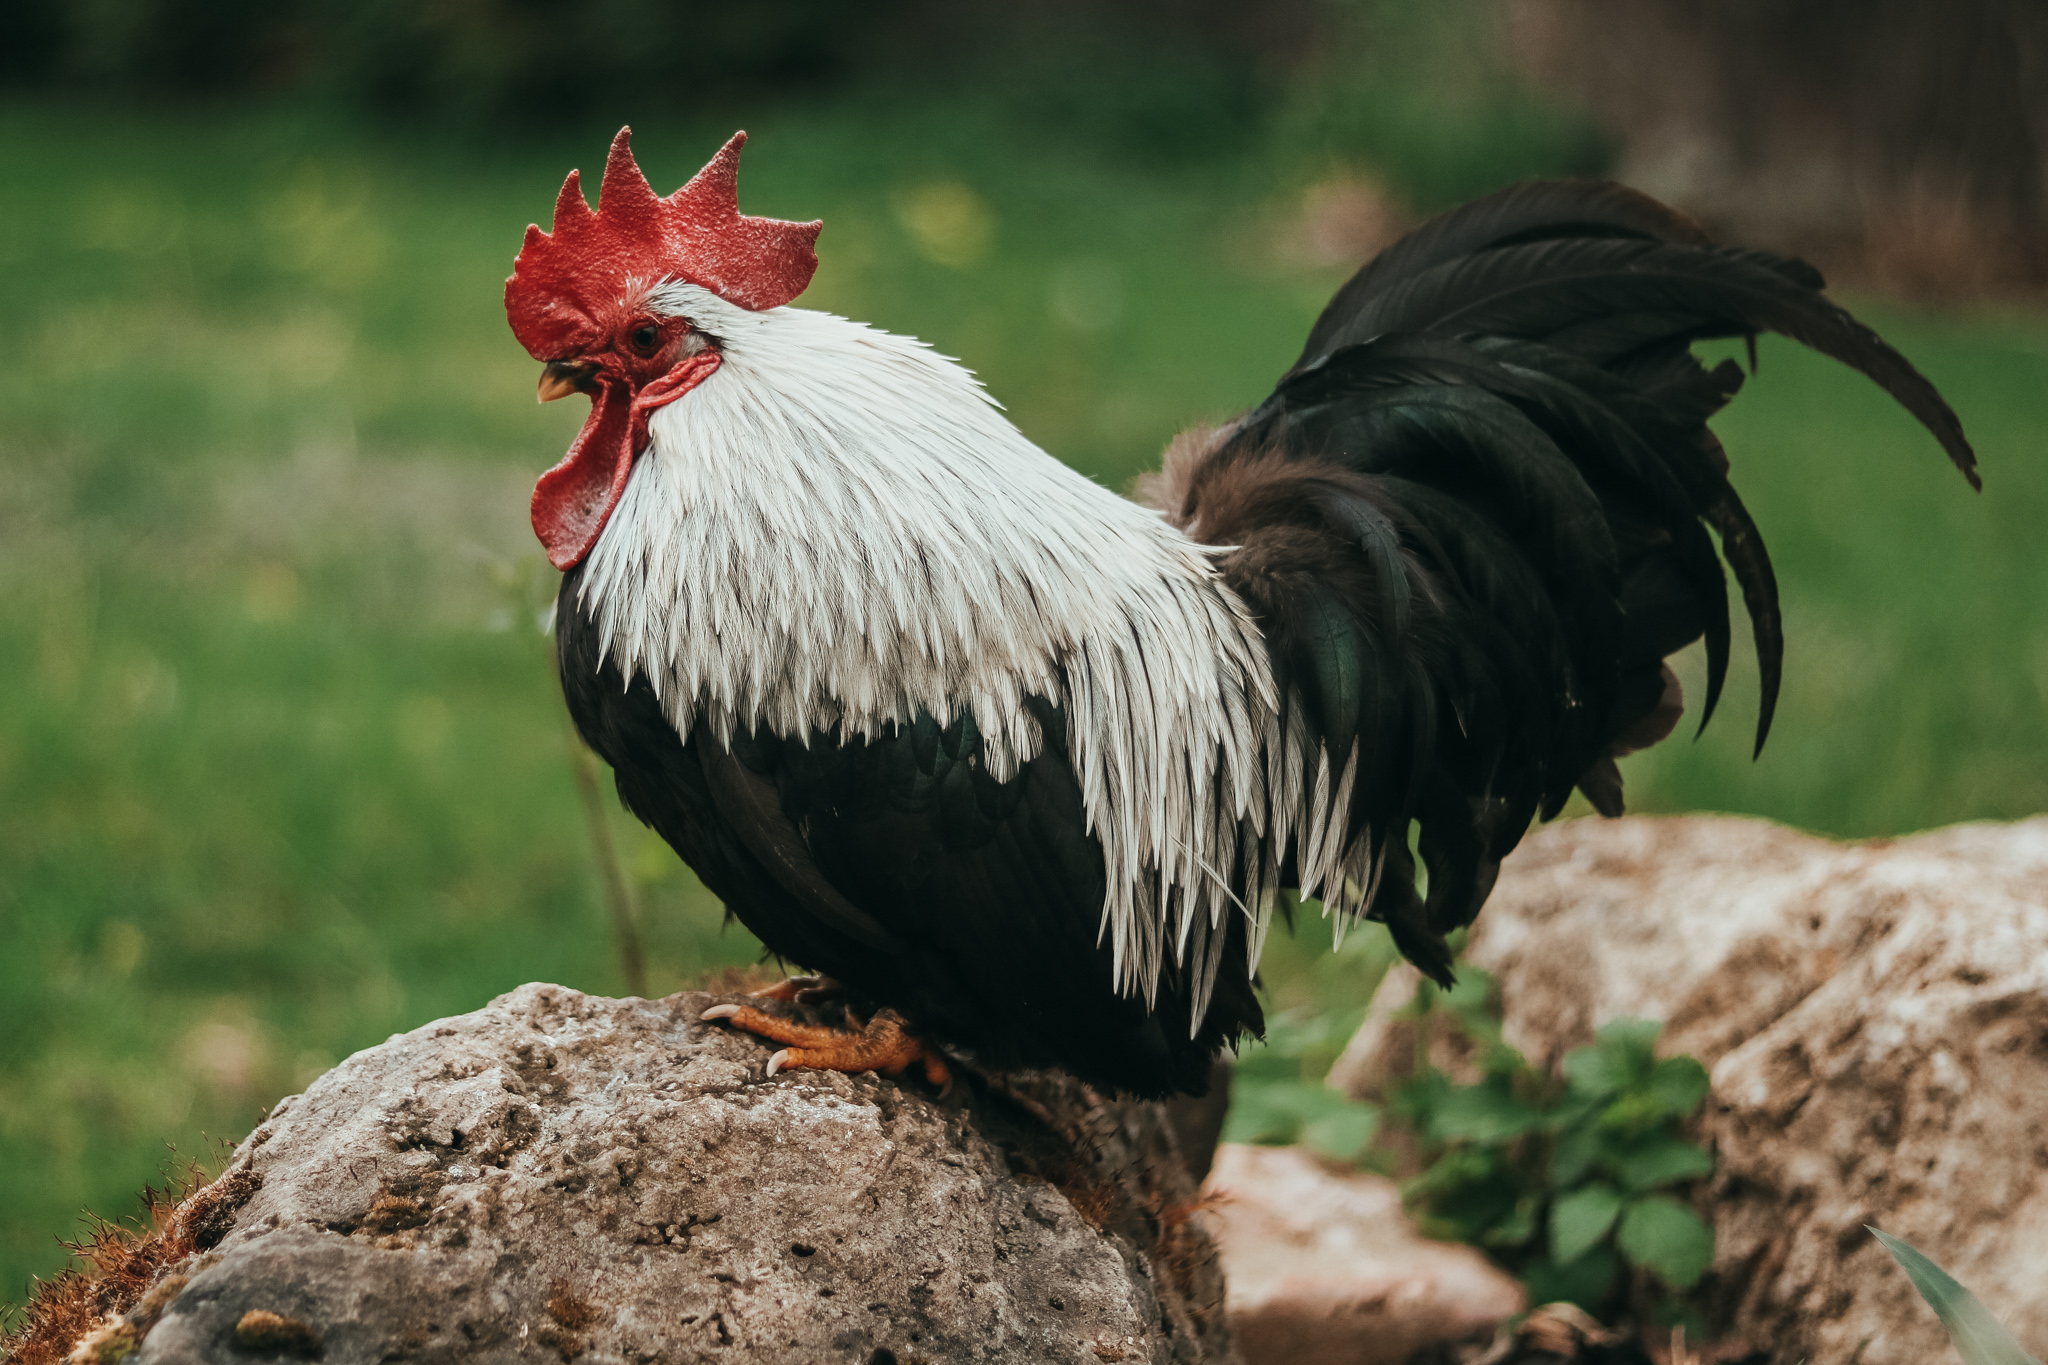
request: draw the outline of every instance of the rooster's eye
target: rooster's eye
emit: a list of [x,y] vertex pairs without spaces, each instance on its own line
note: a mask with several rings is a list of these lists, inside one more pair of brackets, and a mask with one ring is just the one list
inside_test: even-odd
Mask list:
[[652,324],[644,324],[632,331],[628,338],[634,348],[644,354],[651,353],[656,347],[660,339],[660,330]]

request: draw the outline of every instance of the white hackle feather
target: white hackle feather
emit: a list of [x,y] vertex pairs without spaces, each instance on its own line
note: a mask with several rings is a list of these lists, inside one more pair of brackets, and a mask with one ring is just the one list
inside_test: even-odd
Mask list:
[[1047,455],[1014,428],[969,372],[917,342],[827,314],[791,308],[746,311],[697,286],[668,283],[650,296],[657,311],[685,316],[721,346],[723,364],[696,389],[652,414],[649,444],[586,564],[581,603],[626,679],[644,674],[680,733],[704,723],[721,742],[753,726],[790,738],[876,736],[926,710],[942,725],[971,708],[992,777],[1008,781],[1044,742],[1026,699],[1046,697],[1063,709],[1087,824],[1103,848],[1108,888],[1103,914],[1117,990],[1154,999],[1166,954],[1191,970],[1197,1030],[1220,965],[1225,913],[1247,915],[1248,971],[1255,969],[1290,847],[1305,898],[1327,889],[1340,920],[1362,909],[1355,888],[1371,881],[1372,851],[1346,842],[1347,804],[1358,761],[1355,750],[1334,785],[1329,756],[1317,753],[1313,794],[1300,790],[1310,739],[1296,706],[1283,730],[1266,650],[1246,605],[1218,579],[1213,551]]

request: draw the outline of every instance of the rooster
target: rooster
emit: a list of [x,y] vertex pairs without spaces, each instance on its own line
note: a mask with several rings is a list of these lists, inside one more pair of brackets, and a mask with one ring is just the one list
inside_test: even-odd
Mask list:
[[770,1007],[720,1005],[707,1014],[785,1045],[768,1065],[947,1076],[947,1055],[995,1068],[1047,1064],[1135,1095],[1201,1091],[1217,1050],[1263,1028],[1255,970],[1282,893],[1318,900],[1337,926],[1374,919],[1425,974],[1451,981],[1447,934],[1471,922],[1530,820],[1555,816],[1576,786],[1605,815],[1623,808],[1617,758],[1669,735],[1683,705],[1667,656],[1704,637],[1707,718],[1723,687],[1732,636],[1722,555],[1742,588],[1761,669],[1760,749],[1770,725],[1784,647],[1771,563],[1707,421],[1740,387],[1741,366],[1697,362],[1692,342],[1778,332],[1863,371],[1927,427],[1974,486],[1976,461],[1952,410],[1905,358],[1836,305],[1804,262],[1715,245],[1681,215],[1613,183],[1525,183],[1441,215],[1381,253],[1337,292],[1269,398],[1231,422],[1182,435],[1133,502],[1065,467],[1012,427],[969,372],[913,340],[791,304],[812,278],[819,227],[739,214],[737,134],[679,191],[657,196],[619,132],[592,211],[571,171],[547,232],[530,225],[505,294],[511,329],[542,368],[539,399],[587,394],[592,410],[568,453],[534,488],[532,524],[562,578],[554,621],[561,686],[579,733],[613,768],[620,797],[775,955],[817,971],[768,993],[843,995],[847,1028],[807,1026]]

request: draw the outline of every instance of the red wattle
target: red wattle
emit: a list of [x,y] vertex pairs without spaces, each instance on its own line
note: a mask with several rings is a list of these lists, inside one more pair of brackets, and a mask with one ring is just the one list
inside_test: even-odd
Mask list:
[[553,566],[566,571],[582,561],[596,542],[623,493],[635,459],[647,443],[647,423],[653,411],[683,396],[718,368],[720,353],[708,350],[686,359],[630,396],[623,382],[600,370],[597,378],[599,393],[593,398],[590,415],[564,459],[539,477],[531,501],[531,522]]

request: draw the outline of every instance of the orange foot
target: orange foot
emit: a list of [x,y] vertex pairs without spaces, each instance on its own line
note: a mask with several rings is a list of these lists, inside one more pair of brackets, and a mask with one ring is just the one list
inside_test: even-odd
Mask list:
[[800,975],[790,977],[774,985],[762,988],[748,993],[755,998],[763,998],[801,1004],[817,1003],[844,995],[844,987],[832,978],[821,975]]
[[769,1077],[788,1067],[854,1072],[875,1071],[893,1079],[914,1063],[921,1064],[926,1079],[943,1092],[951,1088],[951,1074],[939,1052],[908,1031],[901,1017],[888,1010],[879,1011],[863,1026],[848,1011],[848,1028],[843,1030],[785,1019],[748,1006],[722,1003],[704,1011],[701,1020],[727,1020],[736,1028],[787,1045],[770,1058],[766,1073]]

